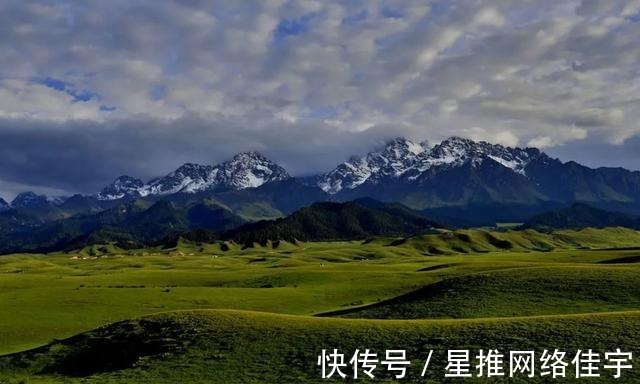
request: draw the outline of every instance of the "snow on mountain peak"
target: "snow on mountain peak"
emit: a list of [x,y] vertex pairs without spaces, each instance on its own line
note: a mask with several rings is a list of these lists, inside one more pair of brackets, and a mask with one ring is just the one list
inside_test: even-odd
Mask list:
[[236,155],[230,160],[219,165],[220,169],[220,183],[225,186],[232,189],[236,189],[255,188],[267,182],[284,180],[290,177],[286,170],[280,166],[274,163],[259,153],[255,152],[244,152]]
[[[418,143],[399,137],[386,142],[383,146],[361,157],[352,157],[318,179],[317,185],[326,192],[334,194],[346,189],[353,189],[365,183],[378,183],[385,179],[400,179],[406,182],[412,182],[420,178],[427,170],[456,167],[467,163],[476,166],[486,161],[491,161],[526,176],[525,169],[531,160],[538,158],[542,154],[539,150],[532,148],[512,148],[453,136],[432,147],[427,141]],[[286,170],[274,163],[258,152],[244,152],[236,155],[229,160],[213,166],[187,163],[165,176],[154,179],[147,183],[128,176],[120,177],[98,194],[98,198],[111,200],[126,197],[134,197],[180,193],[195,193],[204,191],[235,190],[258,187],[268,182],[284,180],[290,177]]]
[[322,189],[326,192],[331,193],[336,193],[343,189],[353,189],[373,177],[377,178],[389,176],[399,176],[409,169],[416,160],[416,158],[429,148],[427,142],[418,144],[404,138],[399,137],[386,142],[382,148],[368,154],[364,157],[353,157],[348,161],[343,163],[322,178],[318,185]]
[[144,185],[143,181],[126,175],[122,175],[116,179],[110,184],[105,187],[98,195],[97,198],[101,200],[113,200],[122,198],[128,196],[139,195],[141,189]]
[[397,138],[390,141],[382,149],[369,153],[365,157],[353,159],[341,164],[322,178],[317,185],[325,191],[333,194],[345,189],[353,189],[366,182],[373,183],[388,177],[405,178],[410,181],[417,179],[422,173],[434,167],[455,167],[469,162],[473,165],[477,165],[488,159],[492,160],[516,172],[524,175],[524,169],[531,159],[540,155],[540,151],[532,148],[521,149],[505,147],[501,145],[495,145],[482,141],[478,142],[465,138],[453,136],[432,147],[426,141],[419,144],[414,143],[404,138]]
[[112,200],[127,197],[136,197],[152,195],[165,195],[177,193],[194,193],[211,190],[255,188],[267,182],[286,179],[290,177],[284,169],[257,152],[248,152],[235,155],[232,159],[214,166],[191,163],[186,163],[165,176],[154,179],[145,184],[140,180],[127,176],[121,176],[101,191],[97,197],[103,200]]
[[470,161],[473,166],[477,165],[488,159],[492,160],[505,167],[509,168],[518,173],[525,175],[524,167],[534,158],[540,156],[540,151],[533,148],[524,148],[526,149],[505,147],[499,144],[493,144],[483,141],[474,141],[469,139],[458,137],[451,137],[434,146],[426,155],[420,168],[423,171],[432,167],[441,165],[458,166]]
[[423,153],[425,149],[422,144],[415,143],[402,137],[399,137],[389,141],[385,145],[383,151],[382,149],[382,153],[394,158],[399,159],[408,154],[419,155],[417,154]]

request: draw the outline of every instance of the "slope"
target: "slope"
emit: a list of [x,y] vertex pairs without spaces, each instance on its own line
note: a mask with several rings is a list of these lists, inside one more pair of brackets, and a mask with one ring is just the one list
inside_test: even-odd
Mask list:
[[205,200],[182,207],[178,207],[167,201],[152,202],[141,200],[135,200],[95,214],[78,215],[70,218],[54,221],[35,228],[30,228],[14,233],[5,233],[1,238],[0,252],[6,253],[15,252],[44,252],[73,249],[98,243],[115,243],[122,247],[131,248],[154,244],[172,235],[197,229],[223,230],[238,226],[246,221],[213,201]]
[[438,225],[405,207],[394,204],[384,204],[367,199],[343,203],[324,202],[315,204],[297,211],[285,218],[248,224],[226,232],[222,237],[244,244],[250,245],[254,243],[265,244],[268,240],[302,241],[314,241],[363,239],[373,236],[406,236],[422,233]]
[[613,212],[595,208],[583,203],[576,203],[567,208],[559,210],[542,213],[531,218],[522,225],[523,228],[533,228],[542,230],[557,229],[576,229],[590,227],[594,227],[599,228],[615,226],[634,228],[640,228],[640,217],[618,212]]
[[[117,323],[30,351],[0,358],[0,378],[7,382],[23,380],[74,383],[171,383],[187,381],[191,383],[256,383],[321,382],[321,371],[317,361],[322,349],[337,350],[345,355],[346,362],[356,350],[369,349],[383,359],[385,349],[404,349],[410,362],[404,382],[416,383],[426,381],[421,372],[430,350],[434,350],[426,378],[435,383],[444,382],[447,349],[469,349],[473,355],[480,349],[496,348],[503,353],[513,350],[532,350],[540,354],[545,349],[554,347],[569,353],[565,362],[569,363],[575,351],[589,347],[602,354],[623,346],[625,351],[636,351],[640,346],[640,312],[629,312],[563,316],[506,318],[496,319],[391,321],[329,319],[239,311],[213,310],[166,313]],[[499,378],[491,382],[508,382],[520,380],[530,383],[546,382],[537,373],[533,379],[522,376]],[[391,382],[394,372],[388,372],[381,363],[374,371],[376,381]],[[622,371],[625,383],[640,380],[640,369]],[[598,383],[620,382],[613,378],[613,371],[601,369]],[[341,370],[351,378],[354,372],[347,366]],[[574,377],[573,366],[568,366],[567,377]],[[470,378],[464,382],[487,382],[482,379]],[[363,374],[358,381],[369,382]]]

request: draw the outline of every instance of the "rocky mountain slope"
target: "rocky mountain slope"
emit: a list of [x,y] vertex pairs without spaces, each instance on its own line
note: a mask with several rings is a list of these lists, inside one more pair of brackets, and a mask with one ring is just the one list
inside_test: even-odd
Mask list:
[[97,195],[98,199],[105,200],[120,199],[124,197],[144,197],[152,195],[167,195],[179,193],[194,193],[206,191],[239,190],[258,187],[268,182],[284,180],[291,176],[281,167],[260,154],[255,152],[239,153],[228,161],[213,166],[190,163],[184,164],[174,171],[165,176],[157,178],[145,183],[138,179],[128,176],[120,176],[112,183],[107,186]]
[[535,148],[513,148],[456,137],[451,137],[434,146],[430,146],[426,143],[416,143],[400,138],[388,142],[385,146],[362,157],[354,157],[339,165],[333,170],[317,178],[317,185],[338,200],[348,200],[361,197],[370,197],[385,201],[400,202],[416,209],[435,209],[501,205],[543,206],[548,208],[550,204],[559,203],[564,204],[579,201],[586,202],[609,208],[640,210],[640,172],[616,168],[601,168],[593,169],[574,162],[564,162],[553,158]]

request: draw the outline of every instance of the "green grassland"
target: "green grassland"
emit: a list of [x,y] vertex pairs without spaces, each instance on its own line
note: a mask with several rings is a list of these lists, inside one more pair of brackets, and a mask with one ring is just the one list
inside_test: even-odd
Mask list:
[[[49,383],[70,382],[95,383],[173,383],[178,382],[203,383],[321,383],[317,357],[322,349],[337,349],[348,356],[358,349],[369,348],[383,356],[386,349],[405,349],[411,362],[407,377],[400,382],[427,382],[420,375],[429,350],[435,350],[427,377],[432,382],[443,382],[447,348],[469,349],[475,354],[479,348],[496,348],[502,351],[556,348],[567,351],[592,348],[599,351],[608,351],[620,347],[634,351],[640,349],[640,311],[583,315],[455,320],[351,320],[224,310],[203,310],[160,314],[115,324],[23,354],[0,359],[0,369],[7,366],[5,380],[9,382]],[[637,382],[640,378],[640,369],[624,372],[624,382]],[[611,372],[602,369],[600,380],[587,379],[588,382],[614,382]],[[485,382],[542,382],[537,379],[505,378]],[[374,373],[381,382],[392,382],[382,366]],[[459,382],[483,382],[479,380],[460,380]],[[568,376],[573,375],[569,364]]]
[[[417,365],[429,349],[464,348],[559,348],[567,350],[624,348],[637,352],[640,346],[640,256],[640,232],[619,228],[543,233],[532,231],[447,231],[405,239],[371,239],[364,241],[294,244],[281,242],[247,248],[231,243],[205,244],[181,242],[174,248],[125,251],[111,246],[93,246],[76,252],[45,255],[12,255],[0,257],[0,353],[8,354],[39,347],[35,350],[0,358],[0,382],[257,382],[320,382],[315,360],[321,348],[406,349]],[[121,359],[119,351],[132,349],[131,356]],[[636,369],[624,378],[640,378]],[[443,372],[434,361],[438,381]]]

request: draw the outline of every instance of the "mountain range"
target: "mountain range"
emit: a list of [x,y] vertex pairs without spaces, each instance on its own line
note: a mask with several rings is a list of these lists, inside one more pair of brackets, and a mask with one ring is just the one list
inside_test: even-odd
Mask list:
[[128,197],[143,197],[153,195],[169,195],[179,193],[196,193],[206,191],[239,190],[258,187],[269,182],[285,180],[291,177],[285,169],[269,160],[260,154],[255,152],[239,153],[230,160],[214,166],[189,163],[183,165],[174,171],[165,176],[157,178],[145,183],[141,180],[125,175],[119,177],[97,194],[97,198],[101,200],[116,200]]
[[247,221],[232,213],[228,208],[221,206],[214,201],[208,199],[179,206],[164,200],[152,202],[139,199],[121,203],[111,208],[93,214],[80,214],[64,219],[50,221],[37,226],[11,231],[1,231],[0,236],[0,253],[21,252],[44,252],[73,249],[92,244],[115,243],[124,248],[135,248],[158,244],[169,236],[198,230],[221,231],[237,227]]
[[[541,211],[575,202],[584,202],[605,208],[638,211],[640,207],[640,172],[616,168],[590,168],[571,161],[566,163],[551,157],[535,148],[512,148],[456,137],[451,137],[432,147],[425,143],[416,144],[404,139],[393,140],[383,149],[369,153],[364,157],[351,159],[320,178],[317,185],[340,201],[363,197],[371,197],[379,200],[400,202],[410,207],[438,213],[471,217],[477,216],[498,220],[522,220],[536,211]],[[494,217],[487,216],[487,206],[495,212]],[[507,209],[494,209],[501,206]],[[498,215],[502,211],[505,217]]]
[[[535,148],[514,148],[456,137],[452,137],[432,146],[426,142],[418,143],[402,138],[391,139],[384,146],[361,157],[352,157],[325,174],[295,179],[298,183],[321,189],[328,200],[345,201],[361,197],[370,197],[385,201],[400,202],[415,209],[429,209],[475,205],[509,204],[534,205],[548,203],[569,203],[577,201],[596,204],[625,206],[635,210],[640,209],[640,172],[617,168],[590,168],[572,161],[564,162],[549,156]],[[214,193],[252,189],[275,182],[293,179],[285,169],[255,151],[236,155],[231,160],[215,165],[184,164],[169,174],[146,182],[130,176],[122,175],[91,197],[101,201],[205,193]],[[27,192],[18,195],[8,207],[19,208],[31,205],[63,204],[66,198],[53,199]],[[9,208],[0,202],[0,207]]]
[[264,244],[268,241],[319,241],[364,239],[375,236],[409,236],[419,234],[440,225],[401,205],[392,203],[384,203],[371,199],[365,198],[343,203],[329,202],[315,203],[308,207],[303,208],[284,218],[273,220],[265,220],[254,223],[248,223],[224,233],[222,238],[249,245],[255,243]]
[[[281,218],[317,202],[344,202],[366,198],[389,203],[399,203],[432,220],[450,226],[469,226],[492,225],[498,222],[523,222],[538,214],[568,206],[574,203],[586,203],[594,208],[640,215],[640,172],[617,168],[590,168],[572,161],[562,162],[535,148],[514,148],[456,137],[452,137],[434,145],[427,142],[416,143],[403,138],[396,138],[363,156],[350,158],[325,174],[299,178],[292,177],[284,168],[256,152],[241,153],[226,161],[215,165],[185,164],[164,176],[145,181],[126,175],[121,176],[95,194],[53,198],[29,192],[20,193],[9,204],[0,199],[0,233],[5,242],[54,224],[67,223],[109,212],[129,203],[149,208],[160,202],[168,202],[176,210],[182,212],[200,204],[213,204],[239,220],[230,220],[234,224]],[[176,230],[194,230],[197,226],[188,224],[175,226]]]
[[590,227],[596,228],[613,227],[623,227],[636,229],[640,229],[640,216],[631,215],[626,213],[608,211],[595,208],[583,203],[575,203],[569,207],[536,215],[528,220],[519,227],[522,229],[535,229],[539,231],[548,231],[558,229],[580,229]]
[[347,203],[319,202],[300,209],[286,217],[275,220],[263,220],[251,223],[210,199],[179,206],[164,199],[154,203],[139,199],[130,201],[94,214],[78,215],[65,219],[53,221],[28,230],[0,234],[0,253],[25,252],[45,252],[76,249],[95,244],[113,243],[122,248],[137,248],[172,244],[179,237],[200,241],[227,240],[251,246],[255,243],[265,244],[269,241],[291,241],[356,240],[376,236],[408,236],[422,233],[439,225],[418,213],[398,204],[384,203],[369,199],[361,199]]

